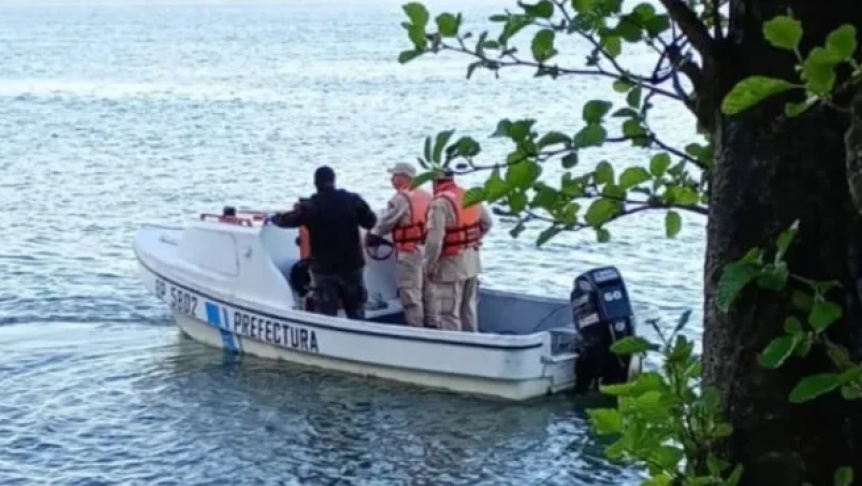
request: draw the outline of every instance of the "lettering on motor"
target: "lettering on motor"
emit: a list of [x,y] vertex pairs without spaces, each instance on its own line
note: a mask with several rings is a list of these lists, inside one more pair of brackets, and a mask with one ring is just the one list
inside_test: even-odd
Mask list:
[[313,352],[319,352],[317,337],[315,331],[288,324],[282,321],[269,319],[238,311],[233,311],[233,333],[264,341],[278,346]]

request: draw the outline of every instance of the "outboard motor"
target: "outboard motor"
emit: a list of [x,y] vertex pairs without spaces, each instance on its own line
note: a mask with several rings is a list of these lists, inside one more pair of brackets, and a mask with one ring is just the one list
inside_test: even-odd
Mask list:
[[600,384],[622,383],[628,381],[632,356],[620,356],[610,350],[612,344],[616,341],[635,334],[636,326],[634,314],[623,278],[614,266],[593,269],[576,277],[570,299],[575,325],[581,336],[577,346],[579,356],[576,362],[576,393],[583,393],[591,389],[597,389]]

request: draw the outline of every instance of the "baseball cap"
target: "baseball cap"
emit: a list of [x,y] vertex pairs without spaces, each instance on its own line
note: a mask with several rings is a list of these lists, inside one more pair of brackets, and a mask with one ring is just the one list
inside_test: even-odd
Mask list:
[[399,162],[393,166],[388,169],[389,173],[396,174],[406,175],[412,177],[416,177],[416,169],[412,164],[404,162]]

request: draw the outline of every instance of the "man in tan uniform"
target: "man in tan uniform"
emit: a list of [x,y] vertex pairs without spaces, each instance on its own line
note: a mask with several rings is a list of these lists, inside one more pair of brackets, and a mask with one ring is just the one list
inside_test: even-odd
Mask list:
[[435,306],[441,329],[478,332],[477,300],[478,296],[478,276],[481,272],[481,262],[479,248],[482,240],[494,223],[484,205],[480,204],[467,208],[463,207],[464,190],[455,184],[453,173],[447,172],[435,180],[433,198],[429,208],[427,233],[425,243],[425,267],[436,299]]
[[416,327],[437,327],[433,319],[435,315],[427,310],[434,304],[430,286],[426,285],[423,269],[424,243],[428,206],[431,200],[431,195],[427,190],[420,188],[410,188],[417,171],[410,163],[398,163],[388,171],[392,174],[391,182],[396,192],[389,201],[386,213],[380,218],[371,233],[381,237],[391,233],[393,242],[397,252],[398,269],[397,274],[397,284],[407,324]]

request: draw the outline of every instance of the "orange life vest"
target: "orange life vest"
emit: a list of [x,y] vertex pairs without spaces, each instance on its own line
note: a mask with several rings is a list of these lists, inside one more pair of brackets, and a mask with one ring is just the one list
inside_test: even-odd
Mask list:
[[407,199],[409,207],[409,223],[396,226],[392,232],[393,243],[397,251],[402,252],[413,252],[419,244],[424,242],[426,232],[428,207],[429,207],[432,197],[429,192],[421,188],[416,188],[412,190],[399,190],[398,193]]
[[466,191],[454,184],[442,190],[435,195],[435,199],[443,198],[449,201],[455,213],[455,224],[445,228],[445,232],[441,257],[451,257],[459,255],[468,248],[478,248],[482,238],[481,225],[480,220],[481,216],[480,205],[474,205],[468,208],[463,208],[463,201]]
[[299,235],[298,240],[300,248],[300,260],[306,260],[311,258],[310,235],[307,226],[299,226]]

